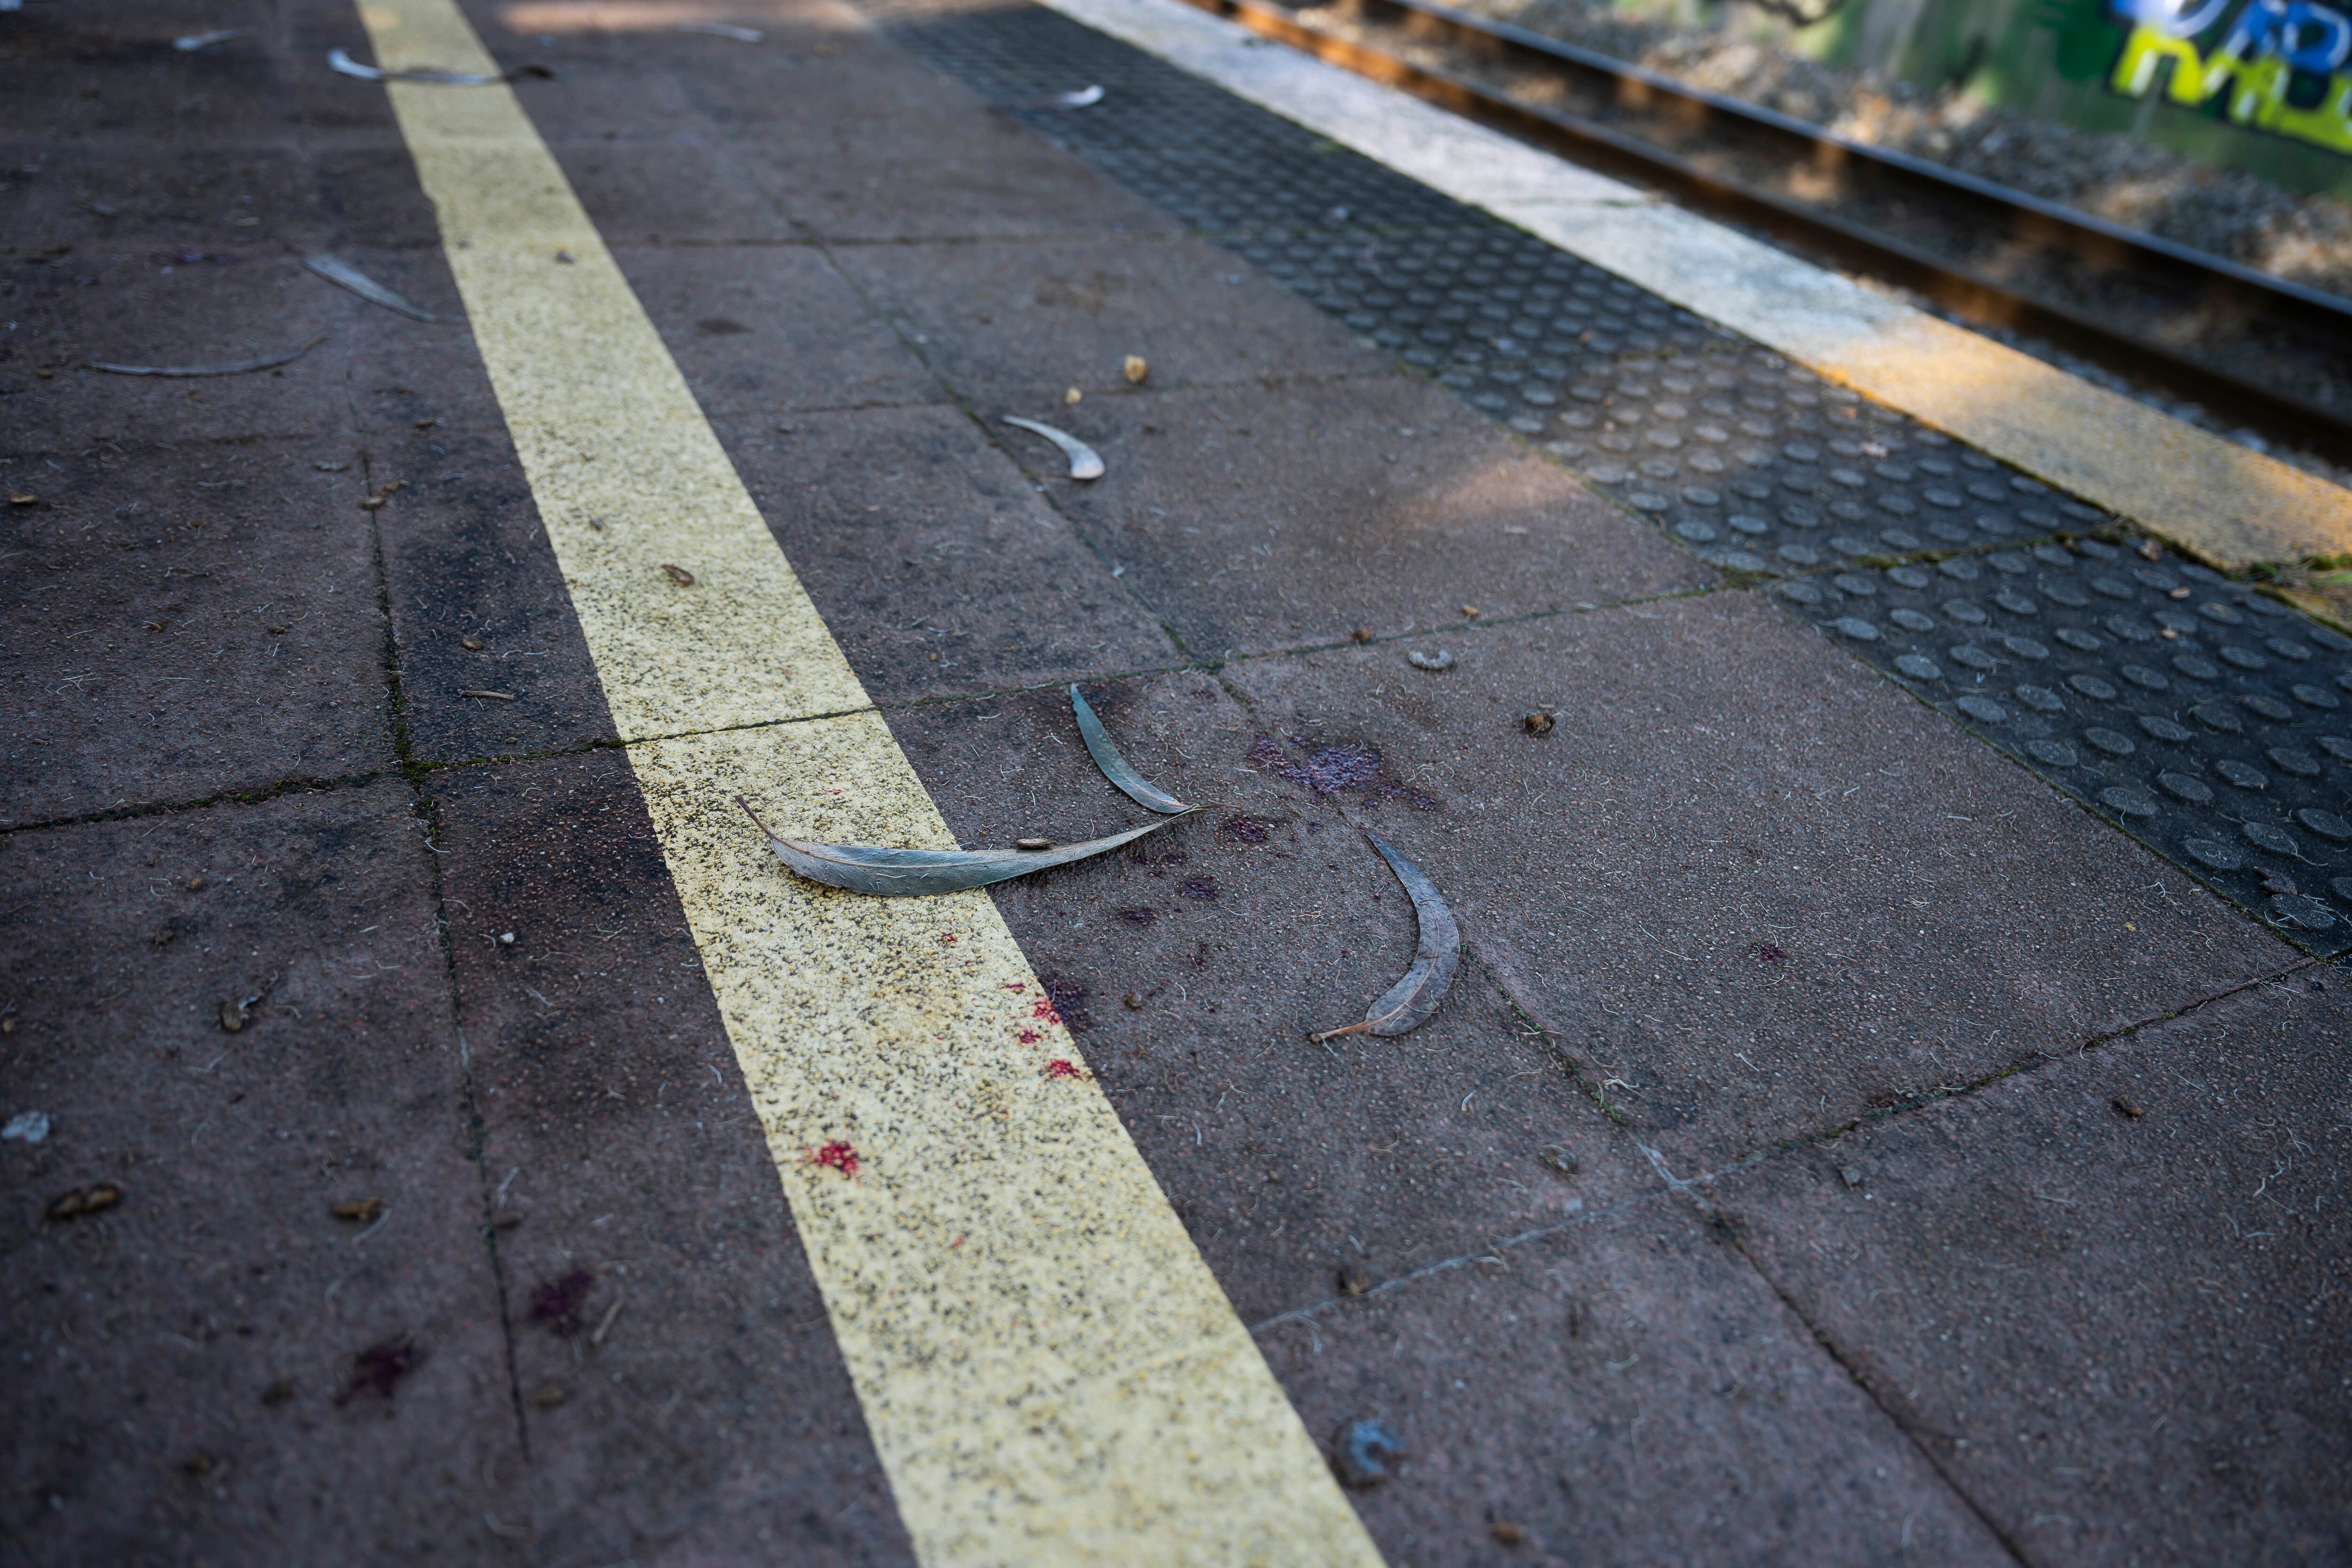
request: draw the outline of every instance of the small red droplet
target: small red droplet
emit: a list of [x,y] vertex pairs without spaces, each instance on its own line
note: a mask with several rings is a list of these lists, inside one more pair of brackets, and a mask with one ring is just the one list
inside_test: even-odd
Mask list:
[[1021,1030],[1018,1037],[1021,1042],[1025,1044],[1035,1043],[1044,1037],[1037,1031],[1024,1029]]
[[1034,1002],[1032,1017],[1057,1026],[1063,1021],[1049,998],[1040,998]]
[[837,1169],[845,1176],[855,1177],[859,1165],[859,1156],[852,1145],[844,1141],[834,1141],[813,1151],[811,1156],[814,1164]]
[[1057,1059],[1049,1062],[1045,1071],[1049,1078],[1080,1078],[1084,1076],[1081,1071],[1068,1061]]
[[955,945],[958,940],[956,934],[950,932],[943,932],[939,935],[939,941],[944,945]]
[[1003,988],[1017,993],[1025,991],[1025,983],[1020,982],[1008,982],[1003,985]]

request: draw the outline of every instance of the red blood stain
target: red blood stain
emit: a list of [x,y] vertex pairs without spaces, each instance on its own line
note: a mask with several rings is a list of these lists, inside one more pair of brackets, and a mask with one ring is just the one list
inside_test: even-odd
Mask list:
[[1044,1037],[1036,1030],[1021,1030],[1018,1037],[1021,1042],[1025,1044],[1037,1042]]
[[939,941],[943,945],[955,945],[959,938],[953,932],[943,932],[939,935]]
[[1017,993],[1025,991],[1026,987],[1024,982],[1008,982],[1003,984],[1003,988]]
[[859,1165],[859,1156],[852,1145],[844,1141],[834,1141],[812,1151],[811,1157],[815,1164],[837,1169],[845,1176],[853,1177],[856,1175]]
[[1056,1059],[1047,1063],[1046,1075],[1050,1078],[1063,1078],[1078,1079],[1084,1076],[1081,1071],[1067,1060]]
[[1032,1017],[1044,1020],[1049,1024],[1057,1025],[1063,1021],[1052,1000],[1047,998],[1040,998],[1034,1004]]

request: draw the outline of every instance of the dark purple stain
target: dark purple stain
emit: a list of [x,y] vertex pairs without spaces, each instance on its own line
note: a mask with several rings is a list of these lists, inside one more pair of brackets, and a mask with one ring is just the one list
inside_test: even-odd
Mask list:
[[1075,1033],[1084,1030],[1090,1021],[1087,1010],[1088,988],[1079,982],[1044,977],[1042,982],[1048,999],[1068,1030]]
[[1181,885],[1180,890],[1185,896],[1204,900],[1215,900],[1218,896],[1218,888],[1213,875],[1187,879]]
[[1769,943],[1758,943],[1751,946],[1750,952],[1754,957],[1764,963],[1776,965],[1785,962],[1788,956],[1784,951],[1775,945]]
[[1413,810],[1439,810],[1435,799],[1383,776],[1380,753],[1358,742],[1322,747],[1309,755],[1303,765],[1288,759],[1272,736],[1259,736],[1247,757],[1251,764],[1307,788],[1315,794],[1329,796],[1347,789],[1361,789],[1377,799],[1399,800]]
[[583,1327],[582,1310],[595,1283],[595,1276],[585,1268],[575,1268],[562,1275],[541,1282],[534,1291],[529,1321],[547,1327],[557,1335],[570,1335]]
[[1234,816],[1220,825],[1219,831],[1243,842],[1255,844],[1265,841],[1268,832],[1267,825],[1263,821],[1244,816]]
[[370,1346],[355,1354],[350,1384],[337,1400],[339,1406],[362,1394],[373,1394],[390,1400],[397,1385],[417,1367],[423,1358],[423,1351],[405,1337]]
[[1118,918],[1131,925],[1141,926],[1150,925],[1156,920],[1156,911],[1147,906],[1117,911]]

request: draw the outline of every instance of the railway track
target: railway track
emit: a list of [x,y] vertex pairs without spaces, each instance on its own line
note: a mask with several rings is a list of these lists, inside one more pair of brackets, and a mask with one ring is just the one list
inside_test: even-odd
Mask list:
[[1630,179],[1831,265],[1913,292],[1958,320],[2043,341],[2171,399],[2197,404],[2223,427],[2247,426],[2270,442],[2352,467],[2352,301],[1916,158],[1841,138],[1798,119],[1681,83],[1663,74],[1423,0],[1346,0],[1337,28],[1265,0],[1189,0],[1260,34],[1592,166]]

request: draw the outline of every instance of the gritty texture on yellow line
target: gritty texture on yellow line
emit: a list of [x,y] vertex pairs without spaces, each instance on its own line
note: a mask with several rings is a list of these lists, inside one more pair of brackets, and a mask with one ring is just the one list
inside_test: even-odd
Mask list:
[[[731,800],[747,795],[781,831],[816,839],[951,848],[950,831],[887,728],[863,694],[551,158],[508,89],[397,86],[391,89],[468,311],[631,758],[875,1442],[918,1553],[927,1564],[1378,1564],[1377,1552],[1064,1030],[987,895],[876,900],[797,881],[776,862]],[[362,10],[383,66],[496,69],[450,0],[387,0]],[[692,589],[661,573],[664,561],[693,572]]]

